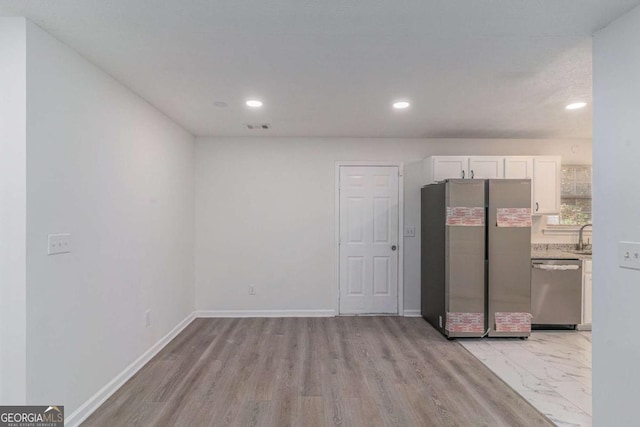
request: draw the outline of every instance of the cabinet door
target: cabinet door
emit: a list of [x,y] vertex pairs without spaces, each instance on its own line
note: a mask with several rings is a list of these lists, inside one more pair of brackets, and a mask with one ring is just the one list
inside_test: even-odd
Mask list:
[[482,156],[480,157],[469,157],[469,178],[476,179],[504,179],[504,157],[498,157]]
[[[533,179],[533,158],[525,156],[511,156],[509,157],[505,157],[504,164],[504,179]],[[534,203],[533,198],[533,182],[532,180],[531,193],[531,206],[533,207]]]
[[504,166],[504,179],[533,179],[533,158],[524,156],[512,156],[510,157],[505,157]]
[[592,274],[585,274],[584,281],[584,297],[583,320],[584,324],[592,324]]
[[468,157],[464,156],[434,156],[432,159],[432,182],[442,181],[448,179],[454,179],[469,178],[468,167]]
[[533,215],[552,214],[559,214],[560,210],[560,176],[561,162],[560,157],[534,157],[533,170],[533,181],[532,183],[534,196],[533,211]]
[[583,324],[592,324],[592,260],[586,260],[583,262],[584,266],[583,269],[584,273],[583,294]]

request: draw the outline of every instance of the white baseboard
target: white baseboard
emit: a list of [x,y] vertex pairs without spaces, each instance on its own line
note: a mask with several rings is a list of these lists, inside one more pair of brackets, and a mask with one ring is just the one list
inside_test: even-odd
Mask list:
[[[205,310],[195,311],[189,315],[167,334],[158,341],[142,355],[84,403],[65,419],[65,426],[72,427],[78,426],[84,421],[97,409],[116,391],[133,376],[196,318],[237,318],[260,317],[333,317],[337,315],[334,309],[326,310],[215,310],[209,311]],[[403,310],[404,317],[421,317],[421,310]]]
[[330,309],[328,310],[201,310],[195,312],[195,317],[202,318],[237,318],[260,317],[332,317],[336,316],[335,310]]
[[159,352],[174,338],[195,319],[194,313],[191,313],[167,334],[158,341],[135,361],[120,373],[100,390],[84,403],[75,411],[65,419],[65,426],[76,427],[85,420],[116,391],[135,374]]
[[577,330],[582,331],[592,331],[592,324],[590,323],[586,324],[583,324],[577,325]]
[[410,310],[408,309],[403,312],[404,317],[422,317],[420,309],[414,310]]

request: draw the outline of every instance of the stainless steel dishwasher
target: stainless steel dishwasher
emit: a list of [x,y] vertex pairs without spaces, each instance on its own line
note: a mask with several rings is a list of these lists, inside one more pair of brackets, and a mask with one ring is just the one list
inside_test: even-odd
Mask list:
[[532,298],[532,323],[538,325],[577,325],[581,323],[582,313],[582,261],[575,259],[532,259],[532,284],[531,288]]

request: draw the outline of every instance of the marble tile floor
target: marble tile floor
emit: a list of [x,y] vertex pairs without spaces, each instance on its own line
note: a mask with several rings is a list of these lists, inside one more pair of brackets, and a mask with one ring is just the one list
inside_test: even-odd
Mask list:
[[511,339],[457,339],[465,348],[480,360],[504,381],[560,427],[592,426],[592,348],[590,331],[533,331],[529,340]]

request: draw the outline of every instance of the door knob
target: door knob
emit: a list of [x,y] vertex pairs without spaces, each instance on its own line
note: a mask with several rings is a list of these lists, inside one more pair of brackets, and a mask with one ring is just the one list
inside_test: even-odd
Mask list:
[[396,245],[392,245],[391,248],[392,251],[396,251],[397,247]]

